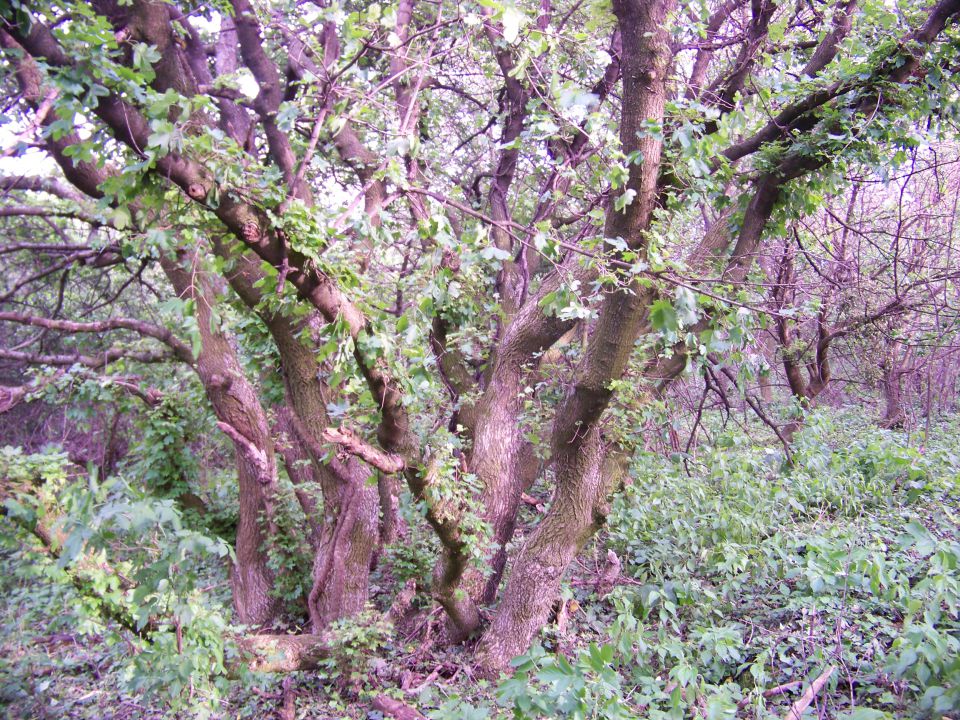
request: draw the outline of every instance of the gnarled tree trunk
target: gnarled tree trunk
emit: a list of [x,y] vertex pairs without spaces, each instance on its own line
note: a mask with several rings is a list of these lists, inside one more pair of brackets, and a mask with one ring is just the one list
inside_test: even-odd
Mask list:
[[[524,651],[546,620],[568,565],[604,520],[607,489],[604,468],[606,454],[599,423],[612,395],[609,382],[622,376],[627,367],[651,297],[634,282],[606,294],[584,355],[575,372],[573,387],[557,409],[551,448],[555,464],[556,488],[551,509],[523,544],[493,622],[484,634],[477,650],[477,661],[483,672],[491,674],[506,666],[512,657]],[[627,189],[633,192],[633,200],[621,210],[608,209],[604,236],[622,239],[632,249],[644,255],[651,218],[656,203],[662,140],[641,131],[644,123],[661,123],[664,115],[666,69],[670,55],[666,18],[674,6],[673,0],[614,2],[622,37],[623,99],[621,141],[625,153],[640,152],[643,164],[631,165]]]
[[623,458],[616,454],[609,454],[598,427],[594,426],[582,440],[574,443],[575,447],[560,449],[555,458],[557,488],[549,511],[525,541],[515,563],[493,622],[484,634],[475,659],[483,672],[491,675],[508,665],[511,659],[527,650],[533,638],[546,623],[566,570],[585,544],[602,525],[609,510],[607,499],[610,492],[623,476]]
[[163,258],[160,263],[180,298],[193,301],[201,348],[196,361],[196,369],[218,420],[218,425],[235,445],[239,490],[239,515],[236,539],[236,558],[231,575],[235,607],[240,621],[246,624],[266,623],[274,617],[279,602],[270,594],[274,584],[274,576],[268,565],[267,545],[272,521],[277,470],[272,437],[266,414],[256,391],[244,374],[230,339],[216,328],[213,319],[214,289],[202,270],[179,259]]
[[371,561],[379,540],[378,514],[379,496],[376,484],[368,482],[372,472],[355,457],[325,461],[324,432],[329,423],[326,407],[326,389],[321,368],[313,351],[301,341],[301,333],[309,330],[310,318],[301,326],[286,316],[264,312],[262,298],[256,283],[261,274],[259,264],[248,255],[233,254],[218,240],[213,246],[219,255],[236,263],[235,270],[227,275],[231,286],[248,306],[260,314],[278,349],[286,390],[287,406],[280,409],[280,425],[284,430],[284,442],[297,445],[289,456],[310,459],[309,475],[321,490],[323,501],[322,518],[314,518],[317,527],[313,529],[315,544],[312,587],[308,597],[308,609],[312,627],[317,633],[334,620],[360,612],[367,602]]
[[902,427],[905,417],[902,401],[902,373],[898,365],[891,360],[883,365],[882,386],[885,405],[884,415],[881,421],[882,428],[895,429]]

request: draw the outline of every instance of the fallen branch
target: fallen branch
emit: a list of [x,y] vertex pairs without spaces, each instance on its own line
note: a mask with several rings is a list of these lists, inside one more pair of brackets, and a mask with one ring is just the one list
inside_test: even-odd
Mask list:
[[[87,576],[81,563],[75,562],[62,568],[62,572],[80,595],[94,601],[95,610],[105,622],[113,622],[141,639],[147,639],[150,633],[157,631],[157,625],[154,619],[150,618],[145,622],[139,622],[133,613],[122,604],[111,598],[107,597],[93,578]],[[67,538],[62,531],[51,529],[36,519],[32,520],[16,514],[8,513],[5,509],[0,512],[39,541],[41,551],[55,563],[61,559],[61,550]],[[9,485],[6,478],[0,478],[0,497],[4,497],[16,490],[15,486]],[[133,584],[119,573],[114,573],[118,587],[124,590],[132,588]]]
[[606,597],[614,587],[621,573],[621,561],[612,549],[608,549],[605,564],[595,584],[595,593],[601,598]]
[[543,512],[545,507],[542,501],[525,492],[521,494],[521,499],[524,503],[533,507],[539,512]]
[[381,712],[385,716],[389,716],[399,720],[426,720],[426,718],[416,710],[400,701],[394,699],[384,695],[375,698],[372,703],[372,709]]
[[406,693],[412,695],[418,695],[427,687],[436,680],[443,666],[442,664],[438,664],[431,673],[430,672],[423,682],[416,686],[405,690]]
[[251,635],[237,638],[237,643],[242,655],[242,659],[250,670],[258,672],[279,673],[316,669],[322,661],[330,657],[334,646],[326,635]]
[[[765,700],[774,697],[802,688],[804,681],[792,681],[763,691],[762,696]],[[738,702],[738,709],[743,709],[751,703],[752,697],[747,697]]]
[[804,711],[812,702],[816,696],[826,684],[837,668],[831,664],[820,676],[815,679],[803,694],[794,704],[785,717],[785,720],[800,720]]

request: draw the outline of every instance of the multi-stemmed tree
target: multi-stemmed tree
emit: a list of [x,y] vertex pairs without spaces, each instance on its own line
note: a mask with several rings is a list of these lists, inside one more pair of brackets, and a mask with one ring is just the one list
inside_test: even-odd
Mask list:
[[[953,112],[957,0],[906,5],[895,12],[878,0],[783,4],[770,0],[682,3],[675,0],[516,3],[160,2],[27,3],[5,0],[0,42],[18,140],[54,161],[57,176],[11,175],[2,182],[21,232],[4,252],[31,270],[8,278],[1,321],[39,329],[38,338],[92,332],[101,336],[97,351],[48,354],[40,341],[24,335],[2,357],[34,364],[84,366],[98,372],[149,361],[175,361],[195,371],[221,429],[235,449],[240,508],[232,591],[240,620],[264,624],[276,611],[267,553],[280,463],[293,481],[321,489],[322,511],[302,492],[316,554],[308,609],[314,630],[364,607],[381,506],[389,517],[394,475],[401,475],[439,544],[432,593],[445,612],[448,641],[457,643],[481,631],[476,662],[494,672],[524,650],[545,622],[569,563],[599,528],[637,436],[634,429],[604,422],[611,402],[644,403],[688,367],[745,342],[766,276],[755,258],[826,194],[842,190],[849,164],[897,166],[921,133],[948,133]],[[124,285],[110,303],[61,303],[51,281],[68,287],[98,270]],[[538,479],[554,486],[550,507],[510,556],[522,493]],[[158,311],[130,312],[134,286],[179,299],[179,321]],[[63,309],[83,307],[86,316],[63,318]]]

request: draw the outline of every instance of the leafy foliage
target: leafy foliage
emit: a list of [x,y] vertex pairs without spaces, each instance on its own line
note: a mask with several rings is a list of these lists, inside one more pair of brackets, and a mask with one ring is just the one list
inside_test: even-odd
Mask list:
[[[229,555],[228,544],[186,528],[172,500],[160,500],[136,490],[119,478],[104,482],[72,473],[62,454],[25,455],[4,447],[0,474],[15,491],[4,500],[3,548],[15,592],[23,592],[39,582],[59,585],[62,589],[46,596],[50,605],[38,604],[30,612],[49,613],[81,634],[103,639],[123,691],[151,696],[160,694],[173,709],[188,708],[201,716],[209,714],[225,688],[225,636],[230,612],[205,585],[220,586],[220,572],[211,560]],[[141,637],[131,640],[122,630],[135,632]],[[31,603],[27,594],[19,602]],[[103,625],[109,619],[117,625]]]
[[[751,446],[737,433],[719,437],[716,448],[702,448],[689,476],[681,463],[646,454],[634,464],[632,483],[618,499],[610,518],[607,542],[624,558],[629,582],[610,595],[610,608],[590,608],[577,632],[599,631],[591,616],[609,626],[574,662],[538,649],[516,662],[517,675],[501,687],[500,697],[517,717],[591,717],[595,706],[603,717],[681,718],[698,711],[709,717],[736,717],[739,709],[752,708],[753,718],[781,717],[780,696],[764,698],[762,691],[795,680],[812,681],[831,663],[842,669],[831,681],[830,710],[840,717],[941,717],[957,708],[958,681],[956,650],[960,628],[957,526],[958,461],[949,424],[922,454],[896,434],[867,427],[849,414],[820,414],[801,436],[793,466],[767,448]],[[845,688],[856,687],[856,706],[844,702]]]

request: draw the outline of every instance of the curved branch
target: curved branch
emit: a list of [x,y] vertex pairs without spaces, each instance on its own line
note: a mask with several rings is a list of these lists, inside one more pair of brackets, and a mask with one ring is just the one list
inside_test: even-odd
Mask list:
[[17,351],[0,348],[0,359],[11,360],[33,365],[43,365],[62,366],[81,365],[92,368],[100,368],[122,359],[146,363],[164,362],[176,359],[171,353],[156,350],[138,351],[122,348],[111,348],[98,355],[85,355],[80,353],[68,354],[45,354]]
[[0,322],[9,322],[68,333],[99,333],[117,330],[128,330],[158,340],[168,346],[180,360],[192,365],[194,359],[190,346],[175,336],[173,332],[166,328],[142,321],[128,318],[114,318],[102,321],[80,322],[52,319],[12,312],[0,312]]
[[79,202],[85,198],[74,189],[61,183],[55,179],[37,176],[18,176],[0,175],[0,190],[7,192],[15,190],[46,193],[67,200]]
[[338,428],[326,427],[323,432],[323,438],[327,441],[335,444],[346,452],[359,458],[376,469],[388,474],[398,473],[404,469],[406,464],[405,460],[398,455],[385,452],[365,441],[355,432],[346,428]]
[[104,223],[94,216],[79,210],[48,208],[40,206],[22,205],[10,205],[0,207],[0,217],[61,217],[81,220],[95,227],[101,227]]

